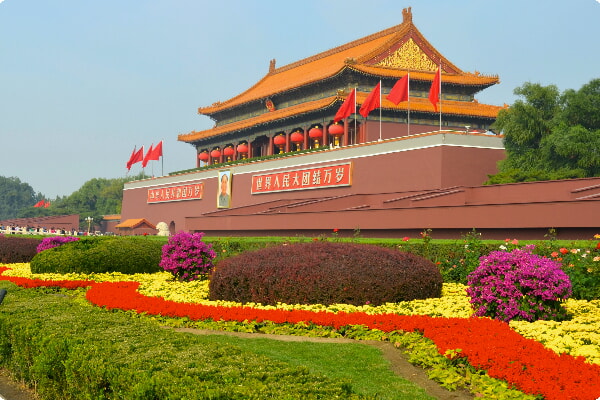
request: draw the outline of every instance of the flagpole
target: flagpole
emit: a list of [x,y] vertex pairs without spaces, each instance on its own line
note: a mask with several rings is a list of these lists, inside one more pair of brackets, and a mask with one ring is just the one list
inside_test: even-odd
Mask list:
[[442,73],[441,75],[442,70],[441,68],[441,64],[440,62],[439,69],[439,111],[439,129],[441,132],[442,128],[442,94],[441,87],[442,87],[441,83],[442,79],[441,80]]
[[164,144],[164,139],[161,139],[161,172],[161,176],[164,176],[164,148],[163,150]]
[[[354,115],[354,134],[356,138],[358,135],[357,130],[357,119],[356,115]],[[357,114],[356,113],[356,91],[357,87],[355,87],[354,106],[353,110],[354,110],[353,114]],[[357,138],[356,141],[359,142],[359,139]]]
[[381,79],[379,83],[380,88],[379,93],[379,103],[380,107],[379,108],[380,112],[379,129],[379,141],[383,140],[382,139],[382,98]]
[[407,85],[407,94],[408,100],[407,98],[408,103],[407,116],[407,136],[410,136],[410,69],[407,74],[408,78]]

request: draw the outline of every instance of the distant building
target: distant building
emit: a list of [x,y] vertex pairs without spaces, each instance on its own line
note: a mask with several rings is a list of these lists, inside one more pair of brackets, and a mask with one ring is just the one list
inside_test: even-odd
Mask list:
[[70,215],[48,216],[39,217],[19,218],[8,219],[0,221],[0,226],[4,227],[5,234],[7,229],[14,227],[23,228],[27,230],[31,230],[35,229],[36,231],[42,229],[50,233],[60,231],[75,232],[79,230],[79,214],[72,214]]
[[126,236],[139,235],[154,235],[157,233],[156,226],[143,218],[137,219],[128,219],[116,225],[115,227],[120,235]]
[[[215,121],[214,128],[179,135],[178,140],[193,145],[196,150],[195,168],[163,177],[125,183],[122,219],[145,219],[153,223],[166,222],[170,231],[202,231],[214,235],[313,235],[337,229],[346,234],[359,230],[363,236],[416,236],[422,229],[432,228],[438,237],[456,237],[475,228],[493,236],[504,237],[507,230],[520,232],[523,236],[542,237],[548,228],[558,228],[559,235],[576,236],[587,235],[600,224],[597,217],[591,219],[579,212],[590,212],[600,196],[600,180],[581,180],[550,186],[546,183],[481,187],[488,175],[496,173],[496,163],[505,157],[502,137],[487,131],[502,107],[482,104],[475,99],[476,93],[500,82],[498,77],[465,72],[449,61],[428,42],[414,25],[410,8],[404,10],[401,24],[282,67],[271,61],[267,74],[252,87],[231,99],[198,109],[199,114],[207,115]],[[408,100],[397,104],[387,99],[394,85],[409,75]],[[335,116],[343,106],[351,105],[348,117],[336,122]],[[359,114],[359,108],[375,103],[366,117]],[[558,212],[566,209],[577,211],[562,219]],[[433,85],[439,70],[442,83]],[[348,101],[355,95],[356,107]],[[583,199],[572,193],[584,193]],[[374,95],[379,84],[380,96]]]

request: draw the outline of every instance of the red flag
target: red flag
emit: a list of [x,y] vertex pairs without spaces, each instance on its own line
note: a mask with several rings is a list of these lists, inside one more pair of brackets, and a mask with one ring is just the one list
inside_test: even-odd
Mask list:
[[356,110],[356,100],[355,102],[356,94],[356,89],[353,89],[349,95],[343,103],[337,112],[334,118],[334,122],[337,122],[352,115]]
[[134,148],[128,161],[126,165],[126,166],[129,171],[132,165],[133,160],[136,154],[136,146],[134,146]]
[[133,154],[129,162],[128,161],[129,167],[129,168],[134,164],[138,162],[142,162],[144,158],[144,146],[142,146],[138,151]]
[[146,167],[147,163],[151,160],[157,160],[157,162],[162,155],[162,141],[155,147],[151,146],[143,160],[143,167]]
[[397,105],[401,102],[409,100],[409,75],[407,74],[402,78],[396,82],[396,83],[392,88],[390,92],[386,97],[388,100]]
[[433,104],[435,112],[439,111],[437,109],[437,104],[440,100],[440,93],[441,71],[441,67],[439,67],[437,71],[431,86],[429,93],[429,98],[430,102]]
[[51,203],[49,201],[45,201],[43,206],[45,207],[43,208],[47,208],[49,207]]
[[368,114],[373,110],[380,107],[381,85],[380,81],[367,97],[365,101],[359,110],[359,113],[365,118],[367,118]]
[[153,143],[143,159],[142,163],[142,167],[145,168],[150,160],[153,153]]
[[38,207],[43,207],[45,205],[45,201],[43,200],[41,200],[37,202],[33,207],[37,208]]
[[163,141],[161,140],[155,148],[154,146],[153,154],[153,158],[150,159],[155,160],[157,160],[157,162],[162,155],[163,155],[162,151],[162,147]]

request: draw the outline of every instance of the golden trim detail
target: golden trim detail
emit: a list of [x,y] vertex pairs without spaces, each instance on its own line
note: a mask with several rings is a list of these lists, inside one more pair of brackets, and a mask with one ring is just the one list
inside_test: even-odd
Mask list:
[[415,71],[415,70],[436,72],[438,67],[435,62],[431,60],[410,37],[399,49],[375,65],[379,66],[410,70]]

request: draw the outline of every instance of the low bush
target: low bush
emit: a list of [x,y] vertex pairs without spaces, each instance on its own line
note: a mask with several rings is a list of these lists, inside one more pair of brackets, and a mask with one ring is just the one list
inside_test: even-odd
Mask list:
[[184,281],[192,281],[206,278],[213,267],[213,260],[216,255],[210,244],[206,244],[202,240],[204,233],[194,233],[180,232],[169,238],[168,243],[162,247],[162,257],[159,265],[166,271],[172,274],[177,280]]
[[571,296],[571,283],[568,276],[561,270],[560,264],[552,260],[532,253],[527,246],[523,249],[516,249],[509,252],[505,251],[495,251],[481,258],[481,262],[478,268],[469,275],[467,294],[471,297],[470,301],[475,312],[474,316],[487,316],[507,322],[514,320],[523,320],[531,322],[537,320],[563,320],[567,318],[567,313],[561,302]]
[[30,262],[32,258],[37,254],[36,250],[41,241],[40,239],[19,237],[17,236],[6,235],[0,234],[0,263],[25,263]]
[[272,304],[280,302],[292,304],[322,304],[327,305],[341,303],[357,305],[371,304],[375,305],[435,297],[441,297],[442,277],[436,266],[430,261],[415,255],[370,245],[319,241],[308,243],[274,246],[228,258],[219,262],[211,276],[209,287],[211,300],[223,300]]
[[119,272],[127,274],[144,273],[152,273],[161,271],[159,264],[161,257],[161,251],[163,243],[159,241],[147,240],[142,237],[87,237],[79,240],[70,242],[38,253],[31,261],[31,272],[36,273],[96,273]]
[[277,361],[233,345],[206,342],[196,335],[175,332],[159,327],[156,323],[122,313],[109,313],[104,310],[87,306],[64,293],[60,296],[46,294],[40,289],[22,289],[6,282],[0,282],[0,288],[6,288],[9,294],[3,304],[0,316],[0,367],[9,369],[15,378],[35,387],[40,399],[46,400],[113,399],[291,399],[357,399],[366,397],[353,394],[351,386],[347,381],[337,381],[309,372],[307,368]]

